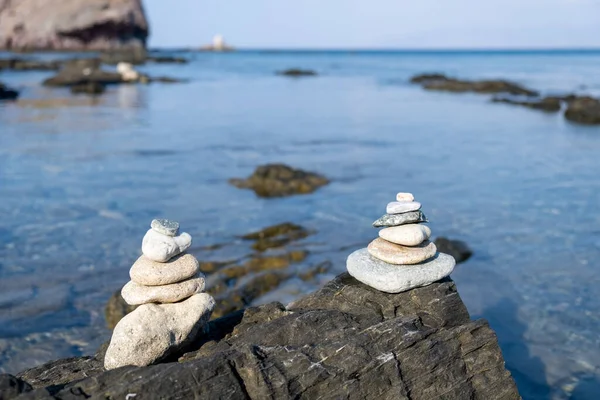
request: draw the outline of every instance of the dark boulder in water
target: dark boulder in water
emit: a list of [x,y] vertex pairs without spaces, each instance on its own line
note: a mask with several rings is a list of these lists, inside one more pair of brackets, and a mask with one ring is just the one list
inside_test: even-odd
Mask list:
[[[123,399],[133,393],[138,398],[204,399],[225,398],[235,399],[290,398],[305,399],[328,398],[499,399],[520,399],[515,383],[507,370],[494,333],[485,320],[472,321],[452,281],[448,278],[424,287],[397,294],[386,294],[370,288],[344,273],[319,290],[285,307],[279,303],[272,303],[239,311],[209,323],[204,333],[176,360],[146,367],[126,367],[106,372],[98,368],[102,355],[54,362],[20,376],[37,388],[28,398],[39,399],[84,397]],[[38,376],[53,377],[41,381]]]
[[327,178],[319,174],[298,169],[282,164],[268,164],[263,166],[259,166],[249,178],[245,179],[230,179],[229,182],[236,187],[254,190],[257,195],[261,197],[278,197],[289,196],[299,194],[308,194],[329,183]]
[[292,68],[292,69],[283,70],[277,72],[277,75],[292,77],[304,77],[317,76],[317,72],[316,71],[303,69]]
[[441,74],[422,74],[411,77],[411,82],[421,84],[425,89],[430,90],[456,92],[470,92],[491,94],[498,93],[506,93],[514,95],[535,96],[539,96],[538,92],[524,87],[516,83],[504,80],[482,80],[476,81],[462,80],[451,78]]
[[560,111],[563,100],[563,98],[550,96],[550,97],[539,98],[529,99],[524,99],[504,97],[493,97],[492,102],[498,103],[502,103],[521,106],[537,110],[548,112],[556,112]]
[[593,125],[600,124],[600,100],[592,97],[577,97],[569,102],[568,108],[565,113],[565,118],[570,121],[582,124],[586,124]]
[[16,90],[10,88],[1,83],[0,84],[0,101],[3,100],[15,100],[18,98],[19,94]]
[[472,256],[472,251],[466,243],[462,241],[458,240],[454,240],[448,239],[444,237],[439,237],[434,241],[438,251],[444,253],[448,254],[454,257],[457,263],[465,262],[467,260]]

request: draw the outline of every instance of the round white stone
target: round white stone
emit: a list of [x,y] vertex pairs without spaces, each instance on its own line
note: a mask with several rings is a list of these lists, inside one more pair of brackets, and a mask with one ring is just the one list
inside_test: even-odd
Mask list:
[[430,238],[431,230],[428,226],[421,224],[407,224],[407,225],[385,228],[379,231],[379,236],[383,239],[396,244],[407,246],[417,246]]
[[173,257],[178,255],[186,250],[191,246],[192,240],[191,236],[185,232],[178,236],[173,237],[158,232],[153,229],[149,229],[145,235],[142,242],[142,251],[145,256],[154,261],[161,262],[166,262]]
[[399,214],[419,210],[421,207],[421,203],[417,202],[411,202],[403,201],[401,202],[391,202],[387,205],[386,210],[386,214]]
[[371,256],[365,247],[350,254],[347,260],[347,270],[352,276],[361,282],[380,291],[390,293],[397,293],[406,291],[416,287],[426,286],[443,278],[451,274],[455,265],[455,261],[453,257],[443,253],[439,253],[433,258],[421,264],[399,266],[386,263]]
[[396,198],[397,201],[401,202],[403,201],[410,202],[414,201],[414,197],[412,193],[407,193],[399,192],[401,193],[397,193]]
[[108,348],[105,355],[104,366],[108,370],[128,365],[140,366],[146,366],[164,358],[174,352],[178,351],[180,347],[194,340],[201,331],[202,326],[206,324],[210,318],[215,302],[211,296],[205,293],[197,294],[182,302],[173,304],[146,304],[141,306],[121,319],[115,328]]

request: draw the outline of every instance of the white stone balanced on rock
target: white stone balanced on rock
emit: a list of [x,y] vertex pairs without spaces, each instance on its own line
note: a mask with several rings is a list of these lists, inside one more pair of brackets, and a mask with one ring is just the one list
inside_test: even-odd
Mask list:
[[142,244],[142,254],[130,269],[130,281],[124,286],[121,292],[123,298],[129,305],[140,305],[137,309],[124,317],[115,327],[105,358],[104,365],[107,370],[129,365],[144,366],[157,362],[180,350],[196,337],[210,318],[215,302],[211,296],[203,292],[205,288],[205,277],[199,270],[199,262],[193,255],[183,253],[191,244],[192,240],[190,235],[186,233],[177,236],[179,227],[177,222],[156,219],[152,221],[151,228],[144,237]]
[[349,255],[347,262],[347,270],[353,277],[367,285],[384,292],[391,293],[397,293],[409,290],[416,287],[426,286],[447,276],[453,271],[456,262],[452,256],[438,252],[434,243],[429,241],[431,234],[430,228],[422,224],[428,220],[420,210],[421,204],[415,201],[412,193],[398,193],[396,197],[397,201],[389,203],[386,209],[387,213],[373,223],[373,227],[384,227],[379,233],[379,237],[371,242],[368,247],[356,251]]

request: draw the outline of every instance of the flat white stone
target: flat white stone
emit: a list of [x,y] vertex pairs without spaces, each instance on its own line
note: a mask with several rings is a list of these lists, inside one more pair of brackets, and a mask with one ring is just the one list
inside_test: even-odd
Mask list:
[[173,304],[146,304],[139,307],[119,321],[113,332],[111,340],[105,356],[104,366],[108,370],[128,365],[140,366],[147,366],[168,356],[196,338],[201,331],[201,327],[206,324],[210,318],[215,302],[211,296],[205,293],[197,294],[182,302]]
[[416,287],[426,286],[443,278],[451,274],[455,265],[455,261],[453,257],[443,253],[437,253],[435,257],[423,263],[414,265],[394,265],[386,263],[371,256],[365,247],[350,254],[347,260],[347,270],[352,276],[361,282],[380,291],[390,293],[397,293],[409,290]]
[[199,262],[195,257],[189,254],[181,254],[164,263],[155,261],[150,259],[144,255],[140,256],[133,265],[130,270],[130,278],[137,284],[149,286],[158,286],[171,284],[183,281],[196,275],[199,271]]
[[140,285],[130,280],[121,290],[121,295],[126,302],[131,305],[137,305],[151,303],[174,303],[192,296],[203,291],[205,287],[205,277],[201,272],[196,277],[182,282],[160,286],[150,286]]
[[431,234],[431,229],[427,226],[423,224],[407,224],[407,225],[385,228],[379,231],[379,236],[388,241],[397,244],[407,246],[417,246],[430,238]]
[[387,205],[386,210],[386,214],[399,214],[414,211],[421,210],[421,203],[412,201],[411,202],[405,201],[400,202],[391,202]]
[[192,240],[191,236],[185,232],[178,236],[173,237],[158,232],[153,229],[149,229],[145,235],[142,242],[142,251],[145,256],[152,260],[159,262],[166,262],[173,257],[178,255],[186,250],[191,246]]
[[411,202],[415,199],[412,193],[405,193],[401,192],[396,194],[396,200],[400,202],[403,201]]

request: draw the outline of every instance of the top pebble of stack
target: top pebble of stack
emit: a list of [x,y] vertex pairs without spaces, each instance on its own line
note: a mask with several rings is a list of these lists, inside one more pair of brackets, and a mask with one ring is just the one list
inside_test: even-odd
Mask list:
[[151,223],[151,228],[155,231],[162,234],[173,237],[177,235],[179,230],[179,222],[173,221],[166,219],[154,219]]

